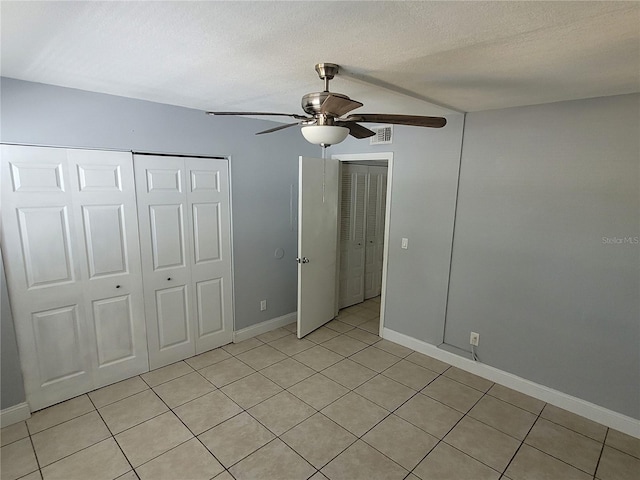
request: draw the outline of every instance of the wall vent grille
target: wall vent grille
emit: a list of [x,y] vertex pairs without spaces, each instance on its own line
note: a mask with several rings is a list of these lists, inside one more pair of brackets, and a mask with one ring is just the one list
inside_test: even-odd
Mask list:
[[370,145],[387,144],[391,144],[393,136],[393,125],[384,125],[386,126],[371,127],[370,129],[377,134],[371,137],[370,138]]

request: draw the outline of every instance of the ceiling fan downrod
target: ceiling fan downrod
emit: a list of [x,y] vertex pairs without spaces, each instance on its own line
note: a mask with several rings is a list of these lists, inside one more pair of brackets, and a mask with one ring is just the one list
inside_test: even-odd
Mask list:
[[339,71],[339,67],[337,64],[329,63],[319,63],[315,65],[315,69],[320,79],[324,80],[325,84],[324,92],[329,92],[329,81],[333,79],[337,75]]

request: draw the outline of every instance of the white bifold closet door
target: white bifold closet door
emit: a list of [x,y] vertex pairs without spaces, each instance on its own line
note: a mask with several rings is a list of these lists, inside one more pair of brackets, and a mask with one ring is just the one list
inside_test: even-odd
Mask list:
[[340,236],[340,243],[339,308],[343,308],[363,301],[365,286],[365,233],[365,225],[367,201],[367,186],[368,166],[342,164],[341,183]]
[[366,234],[365,273],[365,286],[364,299],[372,298],[381,294],[384,244],[384,231],[386,196],[387,167],[368,166],[367,180]]
[[370,166],[344,163],[342,167],[341,182],[340,243],[339,309],[362,302],[366,299],[381,295],[382,275],[387,174],[387,167]]
[[233,329],[230,220],[230,202],[228,161],[224,159],[206,159],[135,154],[134,158],[136,177],[147,325],[149,360],[152,369],[160,367],[231,342]]
[[91,390],[148,371],[148,364],[134,184],[131,153],[119,152],[2,145],[2,246],[27,398],[33,411]]

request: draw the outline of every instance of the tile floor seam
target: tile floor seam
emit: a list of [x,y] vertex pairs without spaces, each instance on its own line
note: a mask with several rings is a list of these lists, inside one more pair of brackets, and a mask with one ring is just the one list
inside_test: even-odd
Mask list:
[[[318,472],[323,468],[334,460],[351,446],[359,440],[359,438],[347,430],[342,426],[329,417],[323,414],[322,412],[318,411],[317,414],[319,414],[339,427],[343,429],[355,437],[355,440],[347,445],[346,447],[317,469]],[[278,437],[286,444],[299,455],[302,456],[302,454],[296,451],[294,447],[290,445],[282,438]],[[309,419],[307,418],[305,421]]]
[[[113,433],[104,419],[103,420],[108,429],[110,434],[115,438],[116,436],[128,431],[147,422],[167,413],[171,411],[170,409],[152,416],[141,421],[140,422],[130,426],[123,430],[116,433]],[[101,418],[103,417],[100,414]]]
[[373,445],[367,442],[363,437],[372,430],[378,425],[391,416],[393,414],[389,414],[360,437],[357,439],[362,441],[369,446],[405,470],[407,470],[410,475],[413,471],[428,455],[441,441],[438,441],[434,447],[430,449],[428,453],[416,464],[413,469],[409,469],[405,467],[393,459]]
[[517,437],[494,426],[490,424],[486,423],[486,422],[471,415],[469,415],[469,412],[464,415],[466,418],[467,416],[472,419],[503,434],[508,436],[511,438],[523,443],[526,437],[535,424],[535,421],[534,423],[529,429],[527,433],[522,439]]
[[[139,375],[140,378],[147,384],[148,388],[152,389],[159,386],[187,375],[192,373],[196,370],[188,364],[183,360],[178,360],[180,361],[169,364]],[[156,371],[169,366],[174,365],[181,362],[184,363],[192,370],[190,371],[155,385],[151,386],[143,377],[143,375]],[[87,392],[90,393],[92,392]]]
[[[19,439],[13,441],[6,444],[1,447],[2,448],[6,447],[15,443],[23,440],[31,436],[30,435],[29,433],[28,435]],[[3,427],[6,428],[8,427]]]
[[[289,392],[304,403],[312,408],[316,409],[318,413],[321,413],[321,410],[325,408],[339,400],[348,394],[353,391],[346,387],[336,382],[320,372],[317,372],[311,376],[317,375],[321,375],[328,380],[337,384],[346,389],[347,389],[347,392],[341,395],[337,398],[321,408],[319,410],[314,407],[308,403],[303,399],[296,396],[293,392]],[[304,381],[312,377],[307,377]],[[290,390],[287,387],[286,391]]]
[[534,446],[529,444],[525,444],[523,440],[523,445],[527,445],[527,446],[536,450],[541,453],[561,462],[570,467],[581,472],[593,477],[595,476],[596,471],[592,474],[586,471],[581,468],[571,464],[567,462],[567,461],[557,457],[552,454],[545,452]]
[[[235,358],[237,356],[260,347],[264,345],[267,345],[267,343],[263,342],[255,336],[242,341],[246,341],[250,339],[254,339],[262,343],[260,344],[262,345],[257,345],[241,352],[236,353],[236,354],[228,352],[231,356]],[[233,343],[234,342],[231,343],[218,348],[222,348],[225,346],[232,345],[236,345],[243,342]]]
[[[98,414],[103,422],[107,427],[108,430],[111,435],[111,437],[115,443],[127,462],[131,468],[132,471],[134,471],[135,475],[138,476],[134,468],[129,459],[122,448],[104,419],[98,409],[96,407],[96,412],[97,410]],[[95,409],[95,404],[91,398],[89,396],[89,400],[91,401]]]
[[[98,407],[95,406],[95,402],[94,405],[95,409],[98,410],[98,408],[104,408],[110,405],[112,405],[118,402],[126,399],[131,398],[131,397],[144,392],[147,390],[153,390],[153,387],[149,387],[145,381],[145,385],[147,385],[147,388],[138,392],[136,392],[130,395],[127,395],[116,400],[105,404]],[[115,382],[115,383],[101,387],[99,388],[106,388],[112,385],[119,383],[120,382]],[[130,378],[134,378],[136,377],[131,377],[129,378],[122,381],[124,381],[129,380]],[[142,380],[140,376],[140,375],[135,376],[139,378]],[[93,404],[93,400],[89,397],[89,398],[92,402]],[[91,393],[93,392],[89,392],[87,393]],[[93,390],[96,391],[98,390]]]
[[[593,474],[591,474],[587,471],[579,467],[559,458],[552,454],[544,451],[532,444],[526,443],[526,439],[527,439],[530,431],[524,439],[523,438],[523,443],[530,447],[534,448],[539,451],[545,454],[563,462],[566,464],[587,474],[595,476],[597,469],[597,464]],[[571,432],[582,436],[594,442],[599,443],[600,442],[592,438],[582,434],[574,430],[563,425],[557,424],[543,417],[540,417],[544,420],[554,424],[563,428]],[[602,449],[603,451],[605,445],[603,440],[602,445]],[[605,435],[605,440],[609,429],[607,428]],[[598,464],[600,459],[602,452],[601,453],[598,459]]]
[[96,441],[96,442],[81,448],[78,450],[64,456],[44,466],[40,467],[40,464],[36,453],[36,459],[38,462],[40,472],[41,471],[57,463],[78,453],[88,449],[98,444],[111,438],[115,440],[115,438],[109,431],[109,436],[100,440]]
[[[520,406],[513,403],[507,400],[505,400],[501,398],[491,394],[487,390],[486,395],[488,395],[497,400],[499,400],[512,406],[520,409],[533,415],[539,416],[542,411],[542,410],[537,414]],[[498,384],[494,382],[495,385],[499,385]],[[546,407],[546,402],[544,402],[544,403]]]
[[[31,435],[29,435],[29,438],[30,442],[33,452],[35,460],[36,460],[37,469],[41,474],[42,466],[40,465],[40,461],[37,456],[35,452],[35,446]],[[30,474],[36,471],[35,469],[33,472],[29,472],[28,474]],[[1,475],[1,471],[0,473]]]
[[[347,429],[347,431],[356,437],[356,440],[353,442],[341,452],[324,465],[323,468],[345,451],[352,445],[359,440],[363,441],[366,444],[394,463],[398,465],[405,470],[409,470],[404,467],[370,444],[363,439],[366,434],[389,417],[394,414],[395,411],[420,392],[416,392],[412,396],[395,409],[391,411],[381,406],[380,407],[388,413],[372,426],[360,435],[357,435]],[[322,408],[323,409],[338,401],[341,398],[351,393],[353,393],[378,406],[376,403],[360,394],[353,389],[348,389],[349,391],[339,398]],[[332,420],[337,425],[344,429],[345,427],[339,424],[329,417],[320,411],[317,412]],[[377,376],[381,375],[381,373],[377,373],[376,375],[367,381],[371,380]],[[420,428],[408,421],[406,421],[415,427]]]
[[444,439],[440,442],[444,443],[450,447],[455,449],[459,451],[469,457],[482,464],[501,475],[504,475],[509,465],[521,447],[524,443],[520,441],[515,453],[512,456],[504,469],[498,471],[496,468],[489,465],[483,461],[475,457],[471,453],[465,452],[459,448],[449,443]]
[[[570,427],[554,421],[544,417],[540,417],[544,420],[562,428],[570,431],[595,442],[604,444],[604,439],[602,442],[590,436],[584,434]],[[605,439],[609,429],[607,426],[607,429],[605,433]],[[546,403],[545,406],[547,405]]]
[[[520,451],[523,445],[525,445],[525,441],[528,436],[535,425],[540,418],[544,407],[543,407],[537,415],[535,420],[529,429],[524,437],[520,442],[520,444],[502,472],[503,476],[506,475],[506,472]],[[489,395],[488,393],[487,391],[487,395]]]
[[[246,455],[237,460],[232,464],[229,465],[229,467],[224,467],[229,471],[235,466],[259,450],[265,447],[271,443],[279,438],[278,436],[274,436],[274,438],[270,439],[268,442],[252,451]],[[220,464],[224,466],[222,463]]]
[[558,461],[570,466],[572,468],[588,475],[595,478],[597,470],[592,473],[587,472],[587,471],[575,466],[564,460],[542,450],[532,445],[526,444],[525,444],[523,440],[523,445],[528,445],[526,446],[534,449]]
[[[173,413],[178,420],[189,432],[193,437],[173,447],[167,451],[161,454],[138,466],[137,468],[139,468],[146,463],[148,463],[156,458],[157,458],[176,448],[185,443],[192,440],[194,438],[210,453],[213,457],[224,469],[224,471],[226,471],[231,475],[227,468],[224,465],[220,460],[202,441],[199,437],[199,435],[197,435],[189,428],[178,414],[170,407],[166,404],[162,398],[159,400],[163,401],[171,413]],[[244,412],[244,408],[243,411],[229,418],[232,418]],[[133,469],[136,475],[139,479],[139,475],[138,475],[136,470],[134,469]],[[223,472],[219,472],[216,476],[220,475]],[[216,428],[214,427],[216,426],[212,427],[210,428]],[[202,435],[203,431],[200,435]],[[225,422],[220,422],[223,423]]]
[[[259,372],[259,370],[245,362],[241,359],[237,357],[234,357],[234,358],[253,370],[255,374]],[[254,348],[259,348],[262,346],[267,345],[266,343],[262,345]],[[251,350],[247,350],[247,351],[241,353],[238,355],[241,355]],[[262,368],[267,368],[274,364],[272,364],[264,367]],[[246,376],[252,375],[250,374],[241,378],[246,378]],[[230,382],[233,383],[235,382]]]
[[607,438],[609,434],[610,428],[607,428],[606,433],[605,431],[605,436],[602,443],[602,447],[596,463],[593,475],[594,480],[595,479],[597,474],[598,469],[604,450],[606,443]]
[[[82,413],[72,418],[70,418],[64,421],[51,426],[45,428],[34,433],[31,433],[28,423],[25,419],[25,422],[29,435],[36,435],[51,429],[69,422],[78,418],[85,415],[92,413],[93,411],[97,411],[97,410],[94,405],[94,410]],[[65,402],[60,402],[60,403],[52,405],[52,406],[56,406],[59,405]],[[51,408],[51,406],[43,409],[41,410],[45,410],[47,408]],[[73,399],[78,397],[72,397],[72,399]],[[35,412],[31,412],[34,413],[39,412],[37,411]],[[92,404],[93,406],[93,402],[91,402]]]
[[[463,414],[461,418],[457,421],[454,424],[441,438],[435,437],[439,440],[430,451],[426,454],[424,456],[416,465],[411,471],[411,474],[427,457],[440,443],[444,443],[460,451],[462,451],[444,441],[444,440],[449,433],[467,416],[468,412]],[[438,401],[437,399],[433,399],[427,395],[422,394],[422,390],[432,383],[438,378],[444,374],[444,371],[435,378],[421,390],[416,393],[421,394],[426,396],[434,401],[440,403],[445,406],[454,410],[459,413],[462,413],[443,403]],[[418,426],[414,424],[409,420],[402,418],[404,420],[418,428],[426,433],[431,434],[425,430]],[[467,456],[483,464],[485,463],[482,462],[466,452],[462,452]],[[468,411],[469,411],[484,397],[485,393],[470,407]],[[495,471],[497,471],[491,467],[488,467]],[[497,472],[501,474],[504,472]],[[514,454],[512,458],[516,455]]]
[[[246,410],[246,413],[259,423],[264,427],[277,438],[279,438],[283,435],[289,431],[302,423],[317,413],[321,413],[313,407],[312,407],[307,404],[300,399],[298,399],[314,410],[313,414],[305,418],[288,429],[280,434],[277,434],[270,429],[267,425],[262,422],[249,411],[251,409],[260,404],[257,404],[253,406]],[[297,399],[291,392],[286,392],[293,396]],[[272,398],[274,397],[269,397]]]
[[[198,371],[190,372],[187,376],[193,373],[197,373],[206,381],[213,387],[213,391],[206,392],[177,405],[172,408],[176,408],[186,404],[197,399],[205,396],[221,389],[219,388]],[[164,400],[159,393],[154,390],[158,386],[150,388],[157,397],[164,402],[166,406],[172,411],[173,410]],[[175,379],[169,380],[172,381],[183,377],[176,377]],[[169,383],[168,381],[164,384]],[[142,393],[141,391],[137,393]],[[206,368],[208,367],[203,367]],[[167,412],[162,412],[165,413]],[[120,433],[122,432],[117,432]]]

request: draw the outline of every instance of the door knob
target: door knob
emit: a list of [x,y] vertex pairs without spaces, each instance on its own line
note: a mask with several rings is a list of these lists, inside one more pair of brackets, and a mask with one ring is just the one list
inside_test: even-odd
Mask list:
[[168,276],[167,281],[171,281],[171,279],[173,278],[169,277]]
[[120,285],[116,285],[115,289],[116,288],[118,289],[122,287]]

